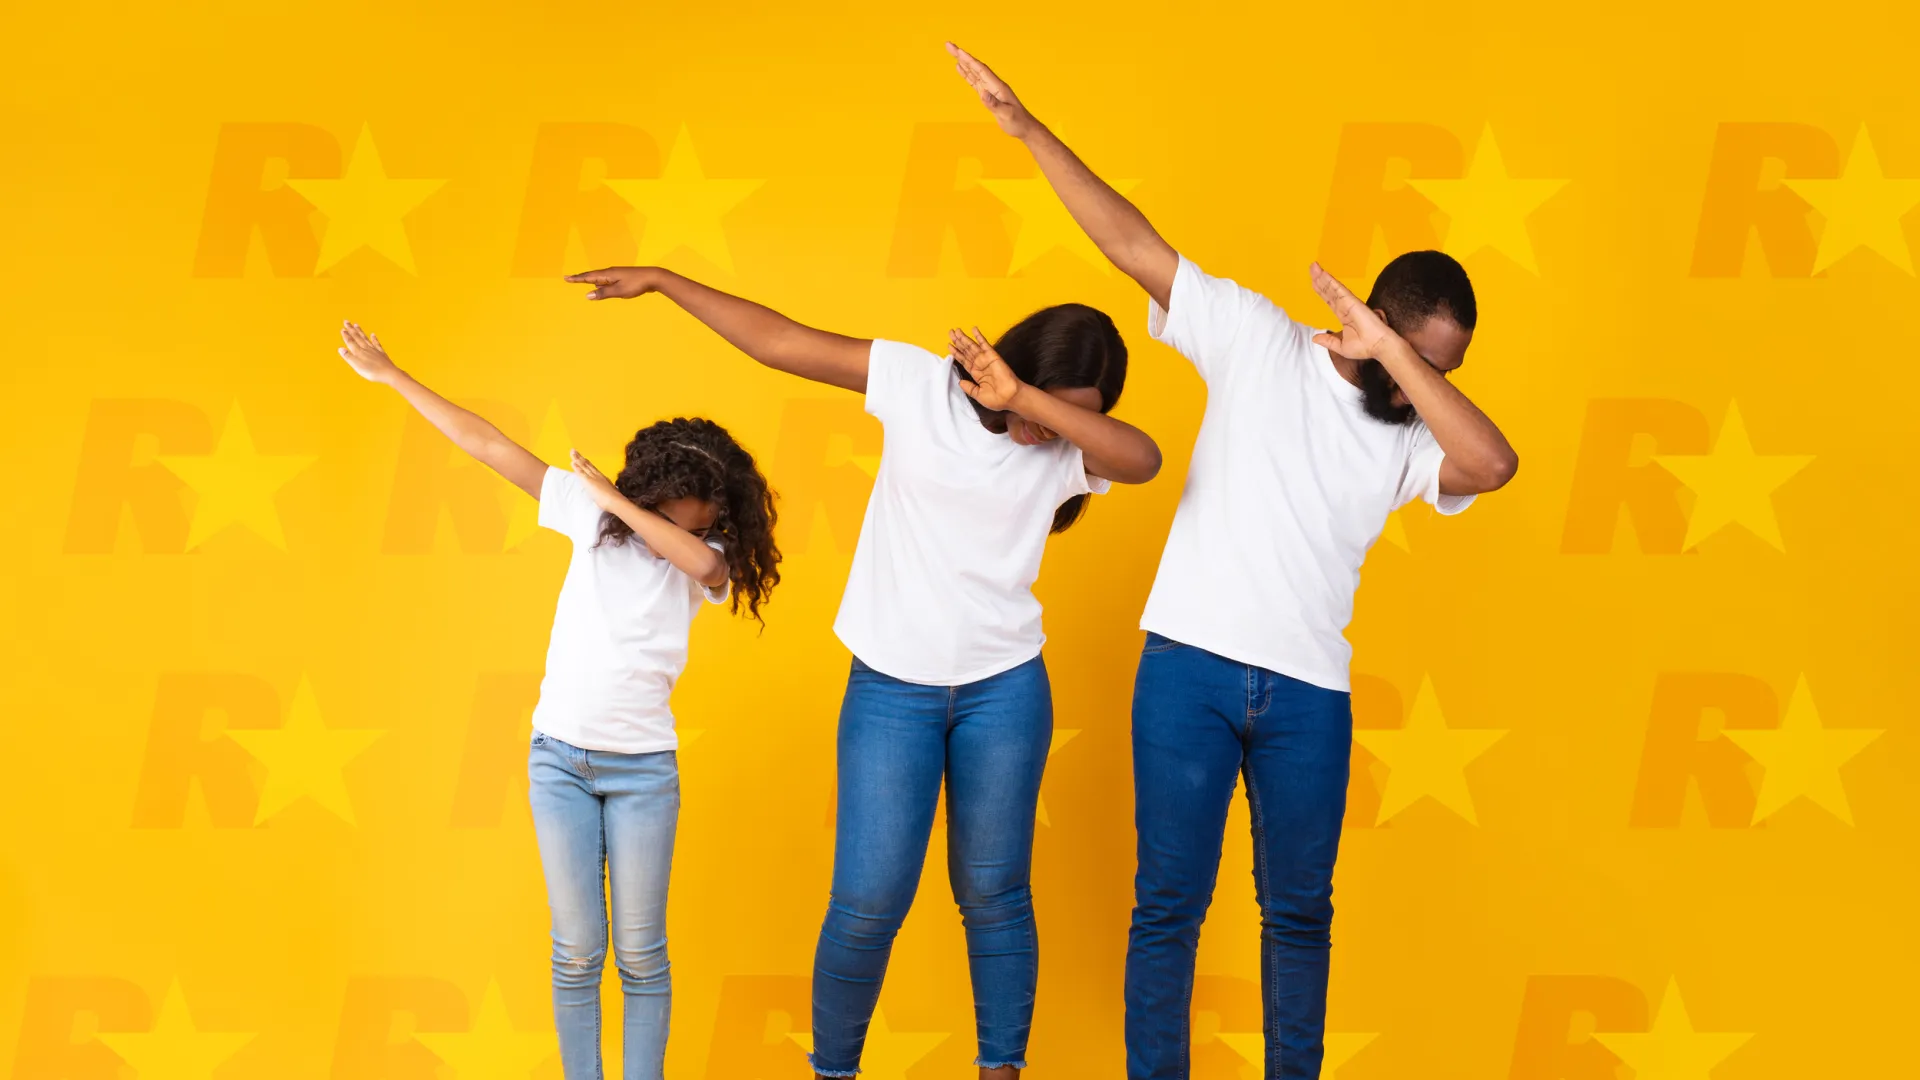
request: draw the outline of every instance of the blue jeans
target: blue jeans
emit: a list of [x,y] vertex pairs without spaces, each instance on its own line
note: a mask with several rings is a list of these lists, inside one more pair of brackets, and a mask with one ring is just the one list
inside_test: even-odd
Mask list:
[[1138,845],[1136,896],[1125,973],[1127,1069],[1129,1080],[1184,1080],[1189,1075],[1190,1013],[1199,932],[1216,882],[1226,818],[1237,776],[1244,776],[1251,811],[1255,894],[1262,913],[1261,973],[1267,1078],[1316,1078],[1320,1075],[1330,944],[1332,878],[1345,804],[1352,726],[1349,696],[1149,633],[1137,673],[1132,730]]
[[949,876],[965,929],[975,1003],[979,1066],[1024,1066],[1037,982],[1037,938],[1031,898],[1030,873],[1037,800],[1052,734],[1051,686],[1039,657],[1008,671],[961,687],[924,686],[893,679],[854,659],[839,723],[836,845],[831,896],[817,947],[812,990],[813,1069],[826,1076],[855,1076],[894,940],[918,888],[943,775],[947,789]]
[[623,1060],[625,1080],[658,1080],[662,1075],[672,1000],[664,916],[680,798],[676,752],[625,754],[581,749],[544,733],[534,734],[529,753],[530,799],[552,916],[552,974],[554,1010],[565,1080],[601,1080],[601,1016],[599,992],[608,945],[607,881],[611,886],[613,951],[624,994]]

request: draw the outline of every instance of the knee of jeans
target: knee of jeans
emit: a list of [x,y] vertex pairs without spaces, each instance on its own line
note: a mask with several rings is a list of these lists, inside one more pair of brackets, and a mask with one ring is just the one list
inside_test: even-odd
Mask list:
[[1030,886],[1024,882],[995,881],[976,877],[963,877],[953,883],[955,899],[964,920],[970,924],[976,921],[999,921],[1031,914],[1032,907]]
[[1333,908],[1329,894],[1324,892],[1291,893],[1279,890],[1263,906],[1262,918],[1263,926],[1283,941],[1304,946],[1329,946]]
[[616,965],[623,979],[632,982],[650,982],[664,977],[669,969],[667,942],[663,936],[653,940],[633,945],[616,942],[615,949]]
[[553,976],[556,984],[595,985],[599,982],[605,961],[606,949],[604,945],[594,947],[572,946],[556,940],[552,957]]
[[893,897],[860,891],[836,891],[830,897],[827,919],[829,925],[838,924],[851,933],[890,936],[897,931],[904,919],[906,905],[895,903]]

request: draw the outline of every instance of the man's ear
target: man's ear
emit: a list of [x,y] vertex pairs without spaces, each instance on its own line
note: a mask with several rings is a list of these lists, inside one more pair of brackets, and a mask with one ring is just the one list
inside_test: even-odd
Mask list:
[[1382,321],[1386,323],[1392,328],[1392,323],[1384,309],[1377,308],[1371,308],[1377,316],[1378,315]]

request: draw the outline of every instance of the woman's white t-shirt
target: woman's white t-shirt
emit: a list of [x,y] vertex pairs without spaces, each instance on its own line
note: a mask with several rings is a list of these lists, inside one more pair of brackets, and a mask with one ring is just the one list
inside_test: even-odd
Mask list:
[[987,430],[960,385],[951,360],[911,345],[877,339],[871,344],[865,408],[884,425],[883,451],[834,630],[843,643],[867,666],[908,683],[951,686],[978,681],[1018,666],[1038,655],[1044,642],[1040,602],[1032,595],[1054,511],[1072,495],[1107,491],[1107,480],[1087,476],[1080,449],[1064,438],[1029,447]]
[[574,544],[570,564],[557,602],[544,677],[532,720],[533,729],[584,749],[625,753],[649,753],[678,747],[669,701],[674,684],[686,664],[690,624],[702,597],[715,604],[727,602],[731,583],[707,590],[663,557],[656,556],[636,535],[619,544],[597,544],[603,514],[577,475],[550,466],[542,479],[538,524],[567,536]]
[[1444,454],[1422,421],[1394,426],[1366,415],[1360,390],[1340,377],[1326,349],[1313,343],[1314,329],[1295,322],[1266,297],[1224,278],[1211,278],[1180,256],[1167,311],[1149,302],[1149,334],[1191,359],[1207,386],[1207,402],[1184,489],[1140,626],[1174,640],[1330,689],[1348,690],[1351,647],[1342,633],[1350,621],[1362,563],[1393,509],[1422,498],[1443,514],[1459,513],[1474,497],[1441,495],[1438,478]]

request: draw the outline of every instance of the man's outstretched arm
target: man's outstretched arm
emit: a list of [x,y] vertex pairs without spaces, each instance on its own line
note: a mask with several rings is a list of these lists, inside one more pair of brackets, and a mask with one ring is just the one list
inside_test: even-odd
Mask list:
[[1179,256],[1135,206],[1097,176],[1054,134],[1030,114],[1006,84],[985,65],[950,41],[946,46],[960,74],[975,91],[1005,133],[1022,141],[1075,221],[1115,266],[1139,283],[1161,308],[1167,310]]

